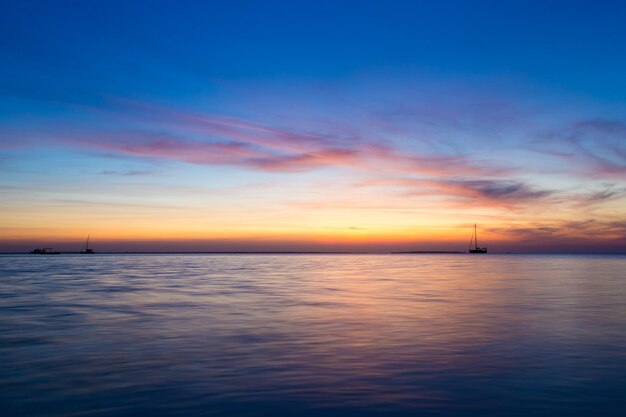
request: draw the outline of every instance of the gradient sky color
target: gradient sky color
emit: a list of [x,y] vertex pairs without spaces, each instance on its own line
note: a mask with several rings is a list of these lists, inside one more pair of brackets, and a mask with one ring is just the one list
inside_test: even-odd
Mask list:
[[474,223],[480,224],[480,240],[494,252],[625,252],[626,244],[626,2],[518,1],[371,2],[367,1],[99,2],[19,2],[4,5],[0,22],[0,251],[23,251],[42,246],[78,251],[88,233],[99,251],[181,250],[218,251],[330,250],[341,251],[466,250]]

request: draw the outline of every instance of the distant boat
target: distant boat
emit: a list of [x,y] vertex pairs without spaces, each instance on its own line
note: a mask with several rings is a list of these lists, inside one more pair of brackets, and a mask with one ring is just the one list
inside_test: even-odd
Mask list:
[[[477,227],[475,223],[473,234],[469,246],[469,252],[472,253],[487,253],[487,248],[482,248],[478,247],[477,236]],[[474,244],[474,246],[472,249],[472,244]]]
[[57,255],[61,253],[57,251],[55,251],[51,248],[42,248],[40,249],[35,249],[29,253],[32,253],[30,254],[49,255]]
[[90,237],[89,234],[86,242],[85,249],[79,253],[83,254],[95,254],[94,250],[91,248],[89,248],[89,239]]

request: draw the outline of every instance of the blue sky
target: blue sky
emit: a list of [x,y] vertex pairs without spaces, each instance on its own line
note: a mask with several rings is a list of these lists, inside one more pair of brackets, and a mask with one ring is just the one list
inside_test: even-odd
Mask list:
[[[195,82],[206,88],[205,80],[264,80],[287,77],[340,80],[363,72],[407,69],[451,77],[512,76],[534,82],[540,86],[573,91],[610,100],[623,99],[625,61],[621,50],[625,36],[623,22],[626,6],[621,2],[579,2],[573,1],[503,2],[313,2],[36,2],[25,1],[9,4],[4,11],[2,44],[6,62],[4,72],[12,77],[9,89],[26,89],[35,75],[53,93],[73,85],[77,96],[106,91],[127,93],[130,87],[144,93],[168,97],[189,94]],[[171,89],[166,80],[188,76],[188,82]]]

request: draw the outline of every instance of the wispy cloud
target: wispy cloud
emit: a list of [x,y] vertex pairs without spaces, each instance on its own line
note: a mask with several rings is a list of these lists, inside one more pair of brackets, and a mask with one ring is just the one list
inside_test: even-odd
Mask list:
[[602,204],[608,201],[617,200],[621,198],[626,196],[626,187],[614,185],[609,185],[602,189],[597,190],[587,193],[576,196],[575,197],[579,204],[583,206],[588,206],[598,204]]
[[503,226],[489,228],[490,232],[507,237],[513,237],[519,241],[528,241],[532,243],[537,241],[546,240],[580,239],[582,241],[605,241],[609,242],[626,240],[626,221],[619,219],[584,219],[580,220],[572,220],[532,221],[523,227],[515,226]]
[[513,208],[526,204],[531,204],[544,199],[554,194],[555,191],[533,187],[521,181],[512,180],[444,178],[433,179],[394,178],[392,179],[379,179],[361,182],[360,186],[385,186],[396,187],[403,190],[405,194],[418,196],[431,195],[447,197],[451,203],[458,202],[464,205],[493,207],[495,206]]
[[482,177],[510,173],[514,169],[473,160],[462,152],[438,151],[427,152],[398,147],[385,138],[365,131],[327,126],[317,131],[295,127],[277,126],[235,117],[182,111],[177,109],[124,100],[119,100],[115,115],[126,120],[135,127],[126,129],[86,128],[63,126],[57,129],[52,128],[19,135],[30,143],[36,142],[45,147],[50,142],[75,148],[97,150],[116,157],[131,156],[140,158],[165,160],[207,165],[231,165],[253,170],[276,172],[302,172],[331,167],[355,170],[364,172],[399,173],[407,175],[423,175],[449,177],[460,176]]
[[455,180],[449,181],[439,182],[445,186],[456,190],[463,191],[469,196],[476,197],[488,200],[505,201],[516,201],[514,202],[533,200],[537,200],[552,194],[553,192],[549,190],[532,188],[527,184],[519,181],[481,180]]
[[[182,146],[195,146],[199,154],[220,152],[227,154],[234,149],[211,149],[214,145],[205,142],[223,141],[226,146],[259,153],[244,155],[229,162],[263,170],[297,172],[331,166],[368,170],[397,171],[447,176],[454,175],[467,175],[500,174],[511,169],[474,164],[463,154],[419,153],[397,149],[385,138],[342,126],[339,130],[332,126],[325,132],[313,132],[296,128],[278,127],[238,118],[188,112],[141,103],[132,102],[126,103],[134,112],[132,117],[147,118],[151,122],[176,131],[178,135],[189,135],[202,138],[198,141],[188,141],[184,144],[173,143],[169,154],[161,153],[160,157],[180,158],[173,150]],[[205,158],[203,163],[217,163],[215,157]],[[187,162],[199,162],[197,157]]]
[[626,123],[620,120],[596,119],[580,120],[560,129],[553,129],[544,133],[536,140],[534,148],[539,151],[559,158],[566,161],[570,165],[572,174],[597,179],[603,178],[626,179]]

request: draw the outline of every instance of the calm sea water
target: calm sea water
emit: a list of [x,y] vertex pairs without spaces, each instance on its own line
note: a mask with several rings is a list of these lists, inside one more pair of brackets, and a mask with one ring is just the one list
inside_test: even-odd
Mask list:
[[4,416],[124,416],[139,415],[300,416],[395,415],[560,416],[623,415],[626,405],[626,256],[449,255],[162,255],[26,256],[0,256],[0,414]]

